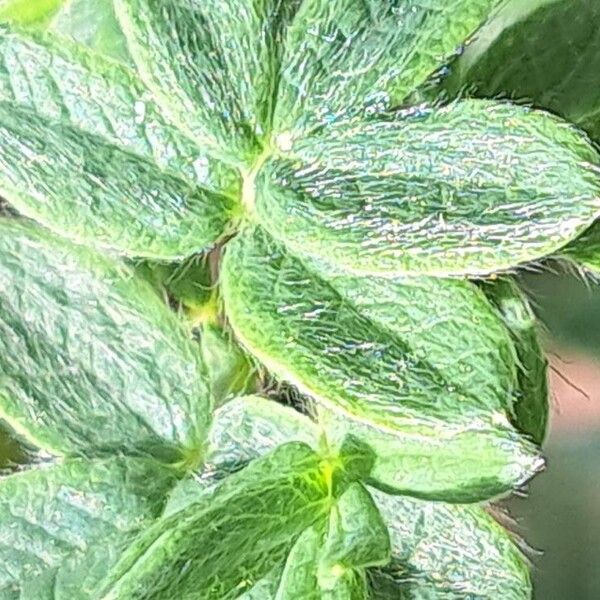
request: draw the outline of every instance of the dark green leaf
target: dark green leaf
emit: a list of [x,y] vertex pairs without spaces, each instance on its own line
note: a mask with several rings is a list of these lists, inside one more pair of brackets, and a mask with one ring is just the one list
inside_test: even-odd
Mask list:
[[585,233],[560,251],[559,255],[567,260],[575,263],[583,268],[593,274],[600,275],[600,223],[594,223]]
[[600,4],[592,0],[510,0],[503,8],[480,32],[453,66],[452,74],[444,86],[453,96],[463,88],[482,97],[496,97],[501,94],[545,108],[568,119],[587,131],[594,138],[600,141],[600,87],[597,82],[600,68]]
[[276,54],[273,39],[272,21],[276,20],[281,3],[277,0],[149,0],[115,0],[115,7],[132,55],[143,78],[156,95],[164,110],[203,147],[208,147],[231,162],[241,163],[253,155],[267,131],[275,85],[273,58]]
[[532,591],[527,561],[511,537],[482,507],[426,502],[403,497],[390,496],[372,489],[373,495],[389,529],[392,543],[392,561],[390,565],[372,574],[372,598],[379,600],[422,600],[429,599],[460,600],[475,598],[482,600],[529,600]]
[[536,443],[541,444],[547,432],[549,415],[548,364],[538,338],[536,317],[525,296],[511,279],[503,278],[492,282],[486,283],[483,288],[487,296],[496,306],[512,336],[518,357],[518,386],[513,411],[515,424],[523,431],[529,434]]
[[230,184],[231,176],[161,117],[144,87],[126,68],[69,43],[46,35],[29,37],[0,26],[0,193],[19,211],[68,237],[90,244],[108,246],[130,255],[164,258],[183,257],[210,246],[225,232],[235,201],[213,190]]
[[446,0],[442,3],[417,0],[307,0],[302,3],[285,36],[285,47],[274,127],[277,132],[305,131],[351,114],[378,111],[397,106],[447,59],[482,21],[498,1],[494,0]]
[[0,402],[2,414],[16,430],[38,445],[53,452],[91,455],[105,451],[151,451],[168,460],[198,460],[209,420],[210,402],[197,349],[182,326],[147,283],[135,278],[124,266],[88,249],[76,246],[32,226],[6,219],[0,221]]
[[[232,326],[241,342],[275,374],[314,398],[333,419],[331,430],[342,438],[348,433],[359,436],[376,450],[377,460],[372,476],[381,484],[409,494],[448,500],[472,500],[498,494],[524,481],[541,466],[537,451],[511,427],[508,421],[509,396],[479,395],[462,387],[463,381],[450,379],[411,347],[410,342],[376,319],[364,314],[330,284],[310,270],[259,229],[244,232],[228,245],[223,264],[222,283],[226,310]],[[473,369],[472,361],[467,361],[467,372]],[[490,373],[492,382],[497,375]]]
[[[19,590],[44,573],[52,580],[56,569],[71,557],[82,556],[104,540],[111,539],[140,529],[161,514],[167,492],[174,483],[173,473],[151,460],[126,458],[112,458],[105,460],[68,460],[62,464],[40,465],[33,469],[0,479],[0,598],[19,598]],[[38,596],[24,595],[23,599],[32,600]],[[104,548],[107,554],[111,548]]]
[[270,160],[258,175],[256,201],[257,218],[269,232],[297,253],[312,256],[354,273],[389,276],[410,274],[455,275],[478,275],[509,268],[550,254],[584,231],[600,213],[597,153],[577,131],[550,115],[500,103],[473,100],[438,108],[403,112],[391,120],[361,122],[351,121],[327,127],[319,137],[297,140],[290,152]]
[[188,507],[150,527],[124,555],[101,596],[104,600],[126,599],[130,600],[187,598],[224,600],[237,597],[281,563],[296,539],[303,531],[327,515],[331,502],[329,487],[322,459],[304,444],[292,443],[280,447],[268,455],[251,463],[247,468],[229,477],[207,498]]

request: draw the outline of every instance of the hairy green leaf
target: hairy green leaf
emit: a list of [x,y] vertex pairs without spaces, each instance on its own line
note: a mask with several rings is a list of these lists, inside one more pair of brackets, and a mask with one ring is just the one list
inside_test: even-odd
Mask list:
[[405,497],[391,496],[372,490],[373,495],[389,529],[392,543],[392,563],[373,573],[371,579],[372,599],[389,600],[400,598],[408,600],[423,600],[427,598],[454,600],[473,598],[484,600],[528,600],[531,596],[531,583],[526,560],[513,539],[482,507],[426,502]]
[[34,25],[38,26],[47,24],[60,7],[63,0],[0,0],[0,21],[6,21],[28,25]]
[[351,121],[326,127],[320,136],[297,140],[290,152],[270,159],[257,177],[256,216],[269,232],[293,250],[355,273],[388,276],[408,274],[477,275],[504,269],[548,255],[581,233],[600,214],[600,187],[598,183],[598,154],[577,131],[550,115],[500,103],[473,100],[438,108],[407,111],[390,119],[361,122]]
[[153,286],[163,293],[167,293],[173,300],[194,311],[201,310],[211,301],[212,293],[212,284],[209,264],[205,256],[195,255],[181,262],[163,262],[147,260],[133,262],[136,273],[148,280]]
[[229,197],[213,190],[233,184],[232,176],[164,120],[139,81],[124,67],[51,36],[16,33],[1,25],[0,33],[0,193],[19,211],[68,237],[90,244],[110,247],[131,255],[164,258],[184,257],[212,245],[225,231],[235,202]]
[[222,282],[225,307],[232,326],[241,342],[275,374],[314,398],[326,412],[332,411],[335,428],[341,439],[347,432],[357,435],[376,450],[377,460],[372,476],[382,484],[398,491],[432,498],[469,501],[498,494],[524,481],[541,466],[537,451],[511,427],[507,418],[509,399],[505,396],[480,395],[462,388],[463,381],[449,379],[424,357],[419,355],[406,339],[356,307],[329,283],[317,275],[258,228],[244,232],[229,244],[223,262]]
[[600,88],[597,83],[600,66],[600,4],[587,0],[510,0],[480,32],[453,66],[451,75],[443,87],[453,96],[462,89],[481,97],[496,97],[501,94],[547,109],[568,119],[587,131],[594,138],[600,141]]
[[199,453],[209,421],[210,401],[197,349],[182,326],[147,283],[137,279],[122,265],[93,251],[73,245],[44,231],[11,219],[0,222],[0,412],[16,430],[41,447],[57,453],[93,455],[99,452],[149,451],[169,460],[191,459]]
[[271,595],[265,596],[274,600],[321,599],[357,600],[367,598],[366,567],[385,564],[390,560],[390,541],[388,531],[371,497],[361,484],[356,483],[351,486],[332,507],[325,532],[316,526],[306,530],[300,537],[288,556],[279,581]]
[[[54,569],[60,567],[69,557],[80,556],[104,541],[140,529],[159,516],[162,510],[167,492],[174,483],[173,473],[151,460],[127,458],[112,458],[105,460],[68,460],[61,464],[44,465],[0,479],[0,597],[32,599],[38,596],[19,595],[19,590],[28,585],[38,576],[47,573],[52,580]],[[104,551],[110,552],[110,544]]]
[[101,595],[104,600],[178,599],[235,598],[263,577],[286,556],[295,540],[304,530],[327,515],[330,504],[330,490],[322,461],[319,456],[303,444],[291,443],[280,447],[268,455],[251,463],[247,468],[223,481],[210,496],[152,525],[124,555]]
[[256,374],[254,368],[245,354],[228,332],[224,332],[220,327],[207,323],[201,327],[200,336],[200,344],[203,361],[206,367],[210,390],[214,405],[219,406],[236,396],[252,393],[256,387]]
[[130,58],[126,46],[125,39],[115,16],[112,0],[70,0],[65,2],[50,23],[50,29],[60,34],[68,36],[100,53],[114,58],[125,63],[130,63]]
[[239,163],[252,156],[266,132],[273,102],[275,80],[273,58],[276,54],[273,38],[282,4],[279,0],[150,0],[115,0],[115,6],[132,55],[143,78],[156,95],[164,110],[203,147],[208,147],[231,162]]
[[523,431],[529,434],[536,443],[541,444],[547,432],[549,416],[548,363],[539,341],[535,315],[527,299],[514,281],[508,278],[504,278],[491,282],[485,282],[483,289],[487,296],[496,306],[512,336],[517,352],[519,368],[518,375],[519,383],[513,410],[515,424]]
[[575,263],[593,274],[600,275],[600,223],[596,222],[578,238],[564,248],[559,252],[559,256]]
[[306,131],[356,113],[375,112],[397,106],[447,59],[482,21],[498,1],[494,0],[447,0],[443,2],[416,0],[307,0],[302,3],[285,35],[285,44],[274,127],[277,132]]

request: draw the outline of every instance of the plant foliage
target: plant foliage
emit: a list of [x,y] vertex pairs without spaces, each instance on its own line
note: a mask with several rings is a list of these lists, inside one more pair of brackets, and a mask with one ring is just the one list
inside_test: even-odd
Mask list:
[[[490,516],[489,502],[523,485],[543,467],[540,449],[549,422],[546,367],[532,310],[510,273],[557,253],[582,262],[590,227],[600,214],[597,150],[584,133],[555,115],[505,100],[462,97],[475,81],[511,57],[490,42],[475,60],[469,48],[442,89],[434,77],[496,8],[495,0],[131,0],[28,3],[3,0],[0,12],[0,193],[18,214],[0,219],[0,415],[23,441],[43,451],[36,464],[0,479],[0,598],[10,600],[255,600],[437,598],[525,599],[532,595],[528,562],[518,541]],[[508,24],[530,43],[539,21],[521,13]],[[562,114],[586,126],[594,110],[576,115],[567,101]],[[500,91],[528,94],[503,78]],[[548,12],[563,2],[537,2]]]

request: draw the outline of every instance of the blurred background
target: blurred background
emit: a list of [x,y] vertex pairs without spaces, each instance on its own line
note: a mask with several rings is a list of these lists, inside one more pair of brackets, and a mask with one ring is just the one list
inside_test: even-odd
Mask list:
[[550,433],[546,443],[547,469],[532,481],[526,497],[512,499],[509,503],[510,511],[517,521],[517,528],[534,550],[534,573],[536,598],[540,600],[597,600],[600,596],[600,287],[571,274],[557,272],[525,276],[522,280],[533,299],[538,314],[545,325],[545,343],[551,364],[550,378],[553,408]]

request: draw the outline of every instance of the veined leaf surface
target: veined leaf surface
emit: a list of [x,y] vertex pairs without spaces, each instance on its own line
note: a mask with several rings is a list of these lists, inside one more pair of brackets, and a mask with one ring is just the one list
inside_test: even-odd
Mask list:
[[12,219],[0,220],[0,413],[21,433],[41,447],[57,453],[92,455],[101,452],[151,452],[168,460],[178,460],[199,453],[209,421],[210,401],[196,347],[182,326],[148,284],[136,278],[123,265],[95,252],[60,239],[45,231]]
[[53,571],[71,557],[81,556],[96,545],[126,533],[139,530],[161,514],[167,492],[174,483],[174,473],[151,460],[127,458],[112,458],[104,460],[92,460],[70,459],[61,464],[38,465],[30,470],[5,477],[0,480],[0,598],[32,598],[19,592],[32,581],[45,573],[52,577]]
[[290,152],[274,156],[257,176],[256,217],[269,232],[297,253],[307,255],[353,273],[391,277],[401,275],[480,275],[504,269],[548,255],[563,246],[587,228],[600,213],[600,186],[598,182],[598,155],[585,138],[574,129],[550,115],[510,105],[484,101],[467,101],[440,108],[407,111],[387,120],[353,121],[330,125],[315,137],[297,140]]
[[24,35],[0,25],[0,193],[19,211],[67,237],[93,245],[106,246],[130,255],[158,258],[184,257],[211,246],[225,232],[235,201],[214,189],[235,185],[235,178],[164,120],[141,84],[127,68],[49,35]]
[[465,390],[461,379],[449,379],[410,346],[410,342],[377,320],[364,314],[331,285],[258,228],[245,231],[228,245],[223,264],[222,283],[226,310],[232,326],[241,342],[275,374],[314,398],[327,412],[331,411],[341,438],[347,433],[356,434],[376,449],[379,455],[372,475],[382,484],[398,491],[426,497],[470,501],[500,493],[530,477],[541,465],[535,449],[510,426],[507,418],[510,401],[506,396],[477,395],[471,390]]
[[158,522],[147,530],[124,555],[100,596],[105,600],[163,600],[194,598],[198,600],[217,598],[224,600],[237,597],[281,563],[300,534],[327,515],[331,503],[330,490],[320,457],[305,444],[291,443],[280,447],[222,482],[210,496]]
[[308,0],[302,2],[285,35],[285,48],[280,77],[274,127],[277,132],[306,131],[352,114],[379,111],[398,106],[405,98],[448,59],[487,16],[498,2],[494,0],[446,0],[442,2],[426,2],[414,0]]
[[446,599],[475,598],[486,600],[530,600],[532,591],[527,561],[514,540],[482,507],[418,501],[407,497],[391,496],[375,490],[370,490],[389,530],[392,544],[392,563],[372,573],[371,582],[372,599],[379,600],[442,598]]
[[232,163],[242,163],[253,155],[266,132],[273,104],[277,53],[274,43],[280,11],[289,9],[295,2],[235,0],[115,0],[115,7],[132,56],[143,78],[156,95],[163,108],[204,147],[209,147]]

